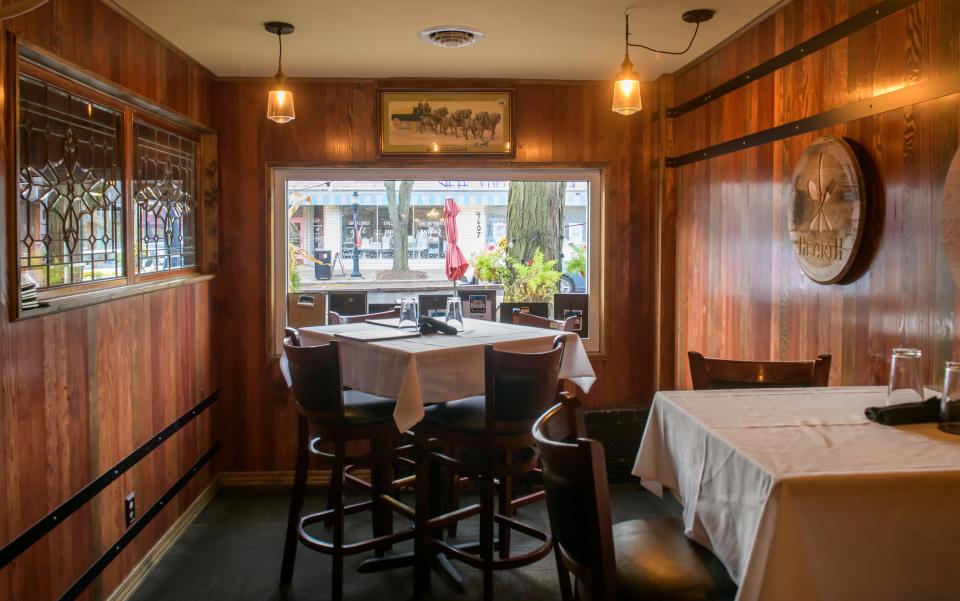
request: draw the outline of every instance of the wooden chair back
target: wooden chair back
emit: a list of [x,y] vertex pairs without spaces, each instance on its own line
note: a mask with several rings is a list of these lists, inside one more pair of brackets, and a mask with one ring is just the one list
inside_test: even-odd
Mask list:
[[819,387],[828,385],[831,355],[823,353],[813,360],[801,361],[748,361],[705,358],[701,353],[690,351],[688,355],[693,388],[697,390],[744,388]]
[[[614,600],[616,593],[616,565],[604,451],[600,442],[583,437],[582,419],[576,419],[569,415],[572,407],[556,404],[537,420],[533,427],[533,434],[542,464],[547,506],[553,536],[562,566],[576,577],[580,600]],[[561,570],[561,583],[565,598],[569,598],[569,577]]]
[[312,420],[342,422],[343,416],[343,402],[340,365],[340,357],[338,344],[335,340],[323,345],[306,347],[296,344],[287,336],[283,344],[290,386],[293,391],[300,413]]
[[556,320],[521,312],[520,308],[514,308],[512,314],[512,323],[515,325],[521,325],[555,330],[567,332],[575,332],[576,317],[572,316],[564,320]]
[[399,318],[400,312],[399,306],[393,309],[393,310],[360,315],[341,315],[334,311],[328,311],[328,325],[335,325],[353,323],[362,323],[374,319],[384,319]]
[[485,345],[485,424],[488,432],[511,427],[518,422],[530,424],[555,402],[558,388],[560,368],[566,339],[562,334],[554,339],[552,350],[541,353],[518,353],[497,350],[491,345]]

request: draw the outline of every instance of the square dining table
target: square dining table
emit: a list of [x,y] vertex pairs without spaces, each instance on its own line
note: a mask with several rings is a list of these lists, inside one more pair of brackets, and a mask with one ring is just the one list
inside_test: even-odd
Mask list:
[[343,385],[364,392],[397,399],[394,417],[398,430],[405,431],[423,419],[425,404],[446,402],[484,393],[484,346],[491,343],[499,350],[515,352],[543,352],[550,349],[556,336],[567,336],[559,377],[569,380],[586,394],[597,378],[579,336],[575,333],[471,319],[465,319],[464,331],[454,336],[436,333],[410,338],[367,342],[336,337],[338,333],[357,333],[379,328],[386,332],[392,328],[380,325],[361,323],[299,328],[301,343],[306,346],[337,340],[340,345],[342,379]]
[[886,389],[880,386],[824,388],[658,392],[654,399],[633,472],[647,488],[660,495],[665,486],[680,495],[686,535],[715,552],[739,586],[738,601],[773,600],[903,601],[960,599],[960,437],[940,432],[934,422],[893,427],[868,421],[863,409],[884,404]]

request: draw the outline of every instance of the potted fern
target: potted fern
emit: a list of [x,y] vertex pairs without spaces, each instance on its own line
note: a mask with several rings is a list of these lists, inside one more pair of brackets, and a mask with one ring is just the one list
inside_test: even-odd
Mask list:
[[506,243],[505,239],[474,256],[471,262],[476,277],[485,282],[502,284],[504,293],[503,300],[499,308],[501,322],[508,323],[512,322],[513,309],[518,308],[522,311],[548,318],[550,312],[550,303],[555,292],[562,274],[556,268],[556,260],[545,260],[542,250],[537,248],[529,261],[522,261],[508,255],[506,251]]

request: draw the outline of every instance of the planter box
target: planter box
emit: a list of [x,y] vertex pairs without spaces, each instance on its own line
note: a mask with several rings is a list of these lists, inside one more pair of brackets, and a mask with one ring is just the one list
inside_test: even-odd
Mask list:
[[513,308],[519,308],[522,312],[546,318],[549,317],[549,302],[532,302],[510,303],[505,302],[500,304],[499,309],[499,321],[502,323],[512,323]]

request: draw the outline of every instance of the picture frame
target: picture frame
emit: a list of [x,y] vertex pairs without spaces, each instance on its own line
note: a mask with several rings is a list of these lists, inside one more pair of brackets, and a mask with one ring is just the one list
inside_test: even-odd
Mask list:
[[378,97],[379,133],[379,156],[392,158],[445,156],[466,157],[495,157],[511,158],[515,156],[514,128],[514,94],[512,89],[380,89]]

